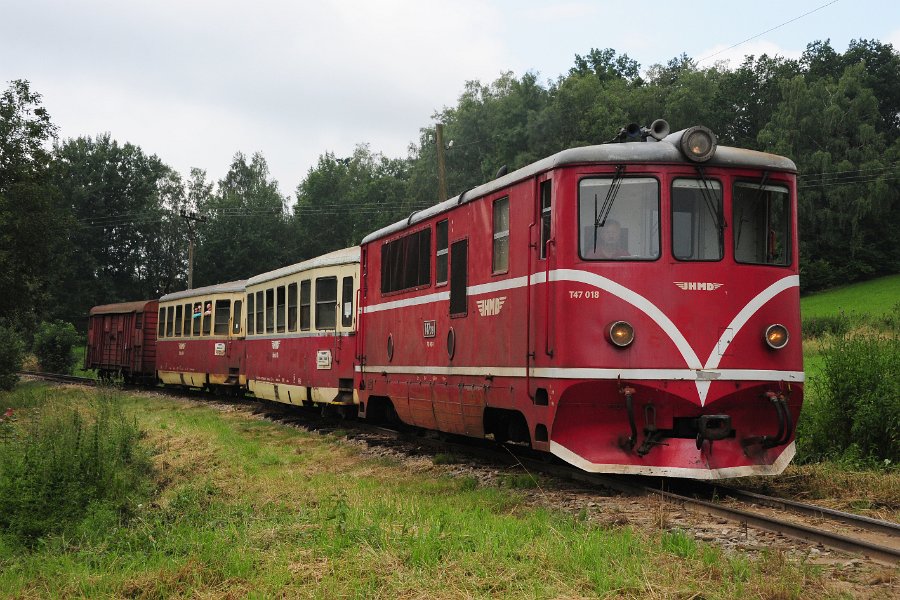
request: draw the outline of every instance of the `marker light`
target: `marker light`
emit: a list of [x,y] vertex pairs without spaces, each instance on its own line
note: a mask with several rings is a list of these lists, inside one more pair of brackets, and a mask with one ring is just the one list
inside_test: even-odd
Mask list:
[[680,139],[680,145],[682,153],[690,160],[696,162],[706,162],[715,154],[717,143],[715,134],[709,129],[703,126],[696,126],[686,129]]
[[631,324],[625,321],[615,321],[607,328],[607,335],[609,342],[616,346],[623,348],[628,346],[634,341],[634,330]]
[[774,349],[781,349],[789,342],[789,331],[782,325],[778,324],[774,324],[767,327],[764,338],[767,344]]

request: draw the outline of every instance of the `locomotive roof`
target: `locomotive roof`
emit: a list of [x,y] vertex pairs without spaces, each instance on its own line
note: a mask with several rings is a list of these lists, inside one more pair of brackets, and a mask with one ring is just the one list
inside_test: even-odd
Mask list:
[[143,300],[138,301],[101,305],[91,308],[89,313],[90,315],[107,314],[125,314],[130,313],[143,312],[146,306],[157,300]]
[[161,297],[159,301],[172,301],[181,299],[214,294],[233,293],[243,292],[245,288],[246,280],[235,281],[185,290],[168,294]]
[[290,265],[265,273],[254,276],[247,280],[246,285],[249,286],[265,282],[301,272],[317,268],[331,266],[358,263],[360,259],[360,250],[358,246],[342,249],[298,263]]
[[[588,163],[662,163],[692,165],[698,164],[688,160],[682,155],[677,146],[681,131],[669,135],[658,142],[639,142],[613,143],[567,149],[476,187],[443,202],[413,214],[408,218],[371,233],[362,240],[364,244],[402,230],[413,223],[417,223],[444,212],[459,204],[471,201],[517,182],[558,167]],[[701,166],[740,167],[791,172],[797,172],[795,163],[788,158],[773,154],[745,149],[723,146],[718,146],[712,158]]]

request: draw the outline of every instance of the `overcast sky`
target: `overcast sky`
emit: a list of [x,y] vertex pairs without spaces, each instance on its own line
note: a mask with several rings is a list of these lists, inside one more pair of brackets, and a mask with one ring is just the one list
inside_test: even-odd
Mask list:
[[[187,176],[191,167],[202,167],[214,181],[224,176],[235,152],[263,153],[283,193],[292,196],[297,185],[325,151],[348,156],[357,143],[369,143],[372,149],[399,158],[438,109],[455,104],[466,80],[494,81],[503,71],[537,72],[543,82],[568,72],[575,55],[608,46],[637,60],[645,68],[684,53],[707,64],[724,59],[737,67],[744,55],[766,53],[798,58],[808,42],[827,38],[842,53],[852,39],[877,39],[900,48],[900,5],[894,0],[821,0],[687,1],[675,2],[625,1],[447,0],[289,1],[183,0],[0,0],[0,82],[5,90],[12,79],[28,79],[40,94],[62,139],[108,132],[118,141],[136,144]],[[715,53],[811,11],[816,11],[720,54]]]

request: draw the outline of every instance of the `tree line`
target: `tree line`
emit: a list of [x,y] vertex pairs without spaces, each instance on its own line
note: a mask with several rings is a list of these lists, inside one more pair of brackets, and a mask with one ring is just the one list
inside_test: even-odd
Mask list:
[[[0,99],[0,322],[28,331],[44,319],[80,320],[92,305],[156,297],[186,288],[189,227],[181,211],[196,212],[207,219],[196,227],[194,286],[240,279],[359,242],[365,234],[439,201],[434,125],[424,126],[404,158],[390,158],[362,143],[346,158],[326,151],[296,187],[293,197],[282,196],[262,154],[236,153],[224,178],[213,182],[201,168],[183,176],[133,143],[120,144],[108,134],[61,140],[38,92],[25,80],[11,81]],[[889,44],[859,39],[840,54],[826,41],[811,42],[799,59],[748,55],[736,69],[720,63],[703,67],[686,55],[644,69],[628,56],[607,48],[576,56],[568,73],[543,82],[536,73],[505,73],[492,83],[468,82],[455,105],[435,112],[434,121],[443,123],[445,140],[454,140],[446,152],[448,190],[451,196],[489,180],[503,164],[511,170],[569,147],[607,142],[628,122],[646,124],[661,116],[677,129],[703,123],[717,133],[720,143],[787,155],[799,168],[801,283],[805,292],[900,271],[900,234],[896,225],[900,204],[900,54]]]

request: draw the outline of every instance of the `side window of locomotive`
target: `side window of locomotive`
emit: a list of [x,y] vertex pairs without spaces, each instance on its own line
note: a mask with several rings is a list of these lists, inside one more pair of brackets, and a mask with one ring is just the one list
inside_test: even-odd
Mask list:
[[722,259],[725,222],[722,206],[722,185],[717,181],[694,179],[674,179],[672,186],[671,200],[672,212],[672,251],[676,259],[686,261],[716,261]]
[[213,315],[212,314],[212,301],[208,299],[203,302],[202,330],[202,334],[206,336],[210,335]]
[[255,303],[256,307],[255,318],[255,325],[256,333],[260,335],[265,332],[264,321],[264,308],[263,291],[257,291],[255,294]]
[[791,260],[789,191],[785,186],[748,182],[736,182],[733,189],[732,214],[735,261],[740,263],[788,266]]
[[215,304],[214,323],[214,335],[227,335],[229,331],[231,304],[231,300],[216,300]]
[[175,310],[174,333],[175,337],[181,337],[183,328],[183,309],[182,305],[176,305]]
[[300,329],[303,331],[309,330],[311,325],[311,284],[310,280],[302,280],[300,286]]
[[654,260],[660,258],[660,238],[659,183],[656,179],[648,177],[618,178],[610,177],[582,179],[579,183],[579,253],[581,258],[587,260]]
[[286,290],[285,286],[278,286],[277,291],[276,318],[276,328],[277,332],[281,333],[285,332],[286,324]]
[[235,300],[234,303],[232,323],[232,335],[239,335],[241,332],[242,308],[242,300]]
[[247,324],[247,334],[252,336],[255,332],[255,322],[254,293],[249,293],[246,298],[247,304],[248,319]]
[[509,232],[510,228],[509,215],[509,198],[506,197],[493,202],[493,240],[492,263],[492,273],[496,274],[508,272],[509,248]]
[[436,285],[446,284],[448,280],[448,258],[449,254],[448,247],[448,220],[444,219],[436,224],[436,248],[435,261],[436,265],[435,274]]
[[337,289],[337,277],[316,278],[315,295],[316,302],[315,313],[315,326],[317,330],[335,329],[336,325]]
[[165,319],[166,309],[163,307],[159,309],[158,328],[158,337],[163,338],[165,334]]
[[353,322],[353,277],[351,276],[342,278],[341,323],[343,327],[351,327]]
[[287,327],[289,332],[297,332],[298,302],[298,284],[294,282],[287,285]]
[[551,235],[551,203],[552,181],[548,180],[540,183],[540,199],[541,231],[539,255],[541,259],[546,259],[547,243]]
[[431,265],[431,227],[405,236],[382,245],[381,254],[381,290],[383,294],[416,288],[430,285]]

